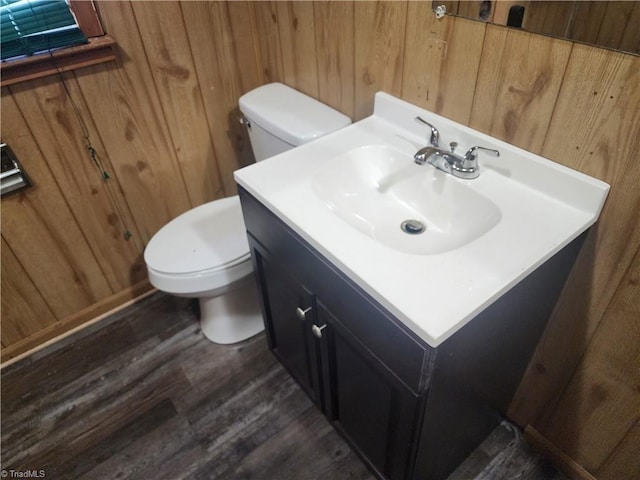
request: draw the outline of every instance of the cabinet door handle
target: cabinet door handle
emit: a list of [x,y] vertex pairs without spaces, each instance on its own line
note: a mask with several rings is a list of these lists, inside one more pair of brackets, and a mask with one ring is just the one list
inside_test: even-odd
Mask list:
[[311,328],[314,336],[319,339],[322,338],[322,331],[327,325],[318,326],[314,324]]
[[302,308],[298,307],[296,309],[296,315],[298,318],[299,319],[304,321],[306,318],[306,314],[313,308],[309,307],[303,310]]

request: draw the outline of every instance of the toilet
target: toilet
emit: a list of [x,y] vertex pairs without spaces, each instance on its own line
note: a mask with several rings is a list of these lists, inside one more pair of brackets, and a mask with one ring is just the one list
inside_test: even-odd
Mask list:
[[[248,339],[264,329],[243,218],[238,195],[207,203],[191,209],[167,223],[151,238],[144,252],[150,283],[159,290],[178,296],[198,298],[200,306],[200,325],[203,333],[211,341],[220,344],[232,344]],[[349,118],[324,104],[280,83],[272,83],[254,89],[241,97],[239,103],[256,161],[261,161],[344,127],[352,123]]]

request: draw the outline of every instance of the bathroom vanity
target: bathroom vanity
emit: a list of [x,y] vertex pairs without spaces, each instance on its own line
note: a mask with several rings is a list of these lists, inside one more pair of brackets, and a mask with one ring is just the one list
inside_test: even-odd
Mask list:
[[[379,477],[389,479],[444,479],[495,428],[505,413],[590,226],[596,221],[609,186],[383,94],[377,94],[375,115],[302,147],[236,172],[269,347],[332,424]],[[430,166],[415,166],[411,155],[427,140],[423,126],[413,120],[418,114],[440,128],[443,136],[468,148],[478,144],[501,151],[500,158],[478,159],[483,172],[474,180],[452,178]],[[399,237],[401,220],[408,216],[427,224],[426,236]],[[464,204],[472,199],[477,210],[467,219]]]
[[269,347],[327,418],[380,477],[392,479],[443,479],[497,426],[508,406],[580,246],[582,237],[575,240],[442,344],[434,349],[419,339],[391,314],[245,191],[241,189],[241,198],[261,297]]

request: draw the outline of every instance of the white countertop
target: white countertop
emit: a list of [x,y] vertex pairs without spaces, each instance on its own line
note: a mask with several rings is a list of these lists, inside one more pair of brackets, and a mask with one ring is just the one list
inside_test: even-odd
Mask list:
[[[435,348],[526,276],[591,226],[597,220],[609,188],[607,184],[467,128],[383,93],[377,93],[374,115],[343,129],[297,148],[234,172],[236,181],[428,344]],[[389,145],[407,153],[407,162],[412,163],[413,154],[427,143],[425,127],[412,120],[418,114],[440,129],[444,146],[455,139],[460,145],[460,152],[475,144],[497,149],[501,152],[500,158],[480,155],[481,175],[475,180],[454,179],[492,200],[500,208],[501,220],[487,232],[464,246],[439,254],[409,254],[389,247],[360,232],[340,218],[313,191],[311,182],[318,170],[341,153],[365,145]],[[415,166],[415,175],[448,175],[429,165]]]

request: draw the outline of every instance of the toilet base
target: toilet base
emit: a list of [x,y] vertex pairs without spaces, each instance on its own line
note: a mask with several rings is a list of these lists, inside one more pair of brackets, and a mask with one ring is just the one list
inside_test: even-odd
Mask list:
[[249,277],[248,281],[239,282],[238,288],[232,288],[223,294],[215,297],[200,297],[200,323],[202,331],[209,340],[218,344],[231,344],[243,341],[263,331],[264,326],[259,303],[257,290],[253,278]]

